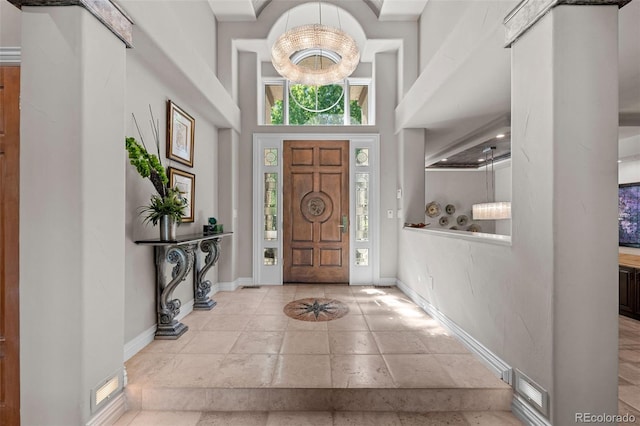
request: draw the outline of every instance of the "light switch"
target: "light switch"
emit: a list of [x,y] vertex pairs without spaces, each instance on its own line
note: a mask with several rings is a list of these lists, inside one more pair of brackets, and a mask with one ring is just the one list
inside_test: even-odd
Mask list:
[[401,199],[402,197],[402,189],[397,189],[397,199]]

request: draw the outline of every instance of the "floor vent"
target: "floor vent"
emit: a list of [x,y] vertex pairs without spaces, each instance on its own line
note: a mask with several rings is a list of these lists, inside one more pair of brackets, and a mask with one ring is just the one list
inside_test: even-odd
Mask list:
[[104,380],[95,388],[91,390],[91,399],[90,404],[91,412],[94,413],[100,410],[105,405],[118,393],[123,390],[123,372],[121,371],[108,379]]
[[391,288],[394,286],[388,285],[374,285],[374,288]]
[[515,382],[514,391],[525,399],[533,407],[546,417],[549,415],[548,404],[548,392],[528,377],[523,373],[517,369],[514,370],[515,378]]
[[242,289],[259,289],[262,287],[259,285],[245,285],[240,288]]

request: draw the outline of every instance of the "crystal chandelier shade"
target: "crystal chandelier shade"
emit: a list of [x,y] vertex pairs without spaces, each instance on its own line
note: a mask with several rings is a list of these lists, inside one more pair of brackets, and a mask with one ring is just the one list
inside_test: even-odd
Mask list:
[[[357,45],[352,37],[340,29],[320,24],[310,24],[296,27],[287,31],[278,38],[272,48],[272,62],[277,72],[293,83],[318,86],[336,83],[351,75],[358,65],[360,57]],[[295,61],[293,57],[306,57],[299,54],[307,51],[317,52],[316,55],[321,59],[316,61]],[[314,63],[314,67],[306,66],[310,63]],[[326,58],[335,59],[327,61]]]

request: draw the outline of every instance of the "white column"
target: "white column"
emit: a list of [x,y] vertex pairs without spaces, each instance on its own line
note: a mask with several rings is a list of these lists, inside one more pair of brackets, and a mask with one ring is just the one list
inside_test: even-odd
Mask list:
[[101,381],[122,372],[124,335],[124,274],[125,172],[126,158],[124,146],[125,45],[85,9],[75,6],[61,7],[22,7],[21,161],[20,249],[21,353],[21,406],[23,424],[84,424],[95,414],[90,411],[90,393]]
[[398,132],[399,162],[399,182],[398,189],[402,190],[398,201],[398,209],[402,210],[403,216],[399,221],[399,226],[402,227],[405,222],[419,223],[424,221],[425,201],[425,181],[424,177],[425,171],[425,131],[422,129],[405,129]]
[[[527,222],[526,218],[545,216],[549,219],[544,229],[539,229],[539,241],[552,240],[552,263],[547,265],[553,276],[550,314],[552,318],[552,383],[541,383],[550,393],[551,422],[558,425],[574,424],[576,412],[617,414],[618,315],[617,252],[617,166],[618,84],[617,5],[591,6],[563,5],[551,8],[540,20],[532,19],[512,45],[512,132],[514,212],[513,246],[537,243],[518,239],[524,232],[514,227]],[[531,191],[525,194],[517,191],[519,187],[531,187]]]
[[239,135],[234,129],[223,129],[218,131],[218,155],[219,178],[218,187],[218,221],[224,225],[224,231],[234,231],[233,237],[224,238],[221,243],[221,258],[219,262],[219,281],[225,283],[231,283],[237,280],[239,257],[237,239],[242,238],[251,238],[247,231],[238,229],[237,225],[239,172],[238,163]]

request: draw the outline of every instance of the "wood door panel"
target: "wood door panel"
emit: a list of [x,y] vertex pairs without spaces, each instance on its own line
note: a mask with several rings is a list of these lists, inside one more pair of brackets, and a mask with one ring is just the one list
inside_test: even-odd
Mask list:
[[326,249],[320,248],[320,265],[323,266],[338,266],[338,267],[342,266],[342,249]]
[[342,149],[326,148],[319,148],[319,166],[342,166]]
[[[0,135],[4,135],[5,134],[6,118],[4,112],[5,95],[5,91],[4,87],[1,82],[0,85]],[[4,78],[0,76],[0,79]]]
[[19,347],[19,221],[19,140],[20,118],[19,111],[20,67],[0,67],[0,425],[20,425],[20,378]]
[[296,248],[292,250],[292,266],[313,266],[313,248]]
[[[303,209],[300,203],[291,205],[291,212],[294,225],[292,228],[291,240],[297,242],[314,242],[314,228],[313,223],[308,220],[303,213]],[[313,182],[314,178],[313,173],[304,172],[302,173],[293,173],[290,175],[291,183],[290,188],[292,189],[285,194],[285,199],[296,200],[303,200],[305,196],[313,192]]]
[[342,216],[349,217],[349,141],[285,141],[283,152],[283,217],[284,221],[283,234],[283,262],[284,282],[311,283],[342,283],[349,281],[349,232],[342,232]]
[[291,152],[291,166],[313,166],[313,148],[293,148]]
[[620,266],[619,269],[619,313],[624,314],[633,313],[635,306],[635,294],[637,273],[635,268]]
[[[343,212],[340,205],[336,206],[331,206],[333,213],[326,221],[320,223],[320,242],[340,242],[342,239],[341,225]],[[325,173],[320,175],[320,192],[327,194],[331,200],[337,199],[341,196],[339,189],[343,187],[343,180],[341,174],[331,173]]]

